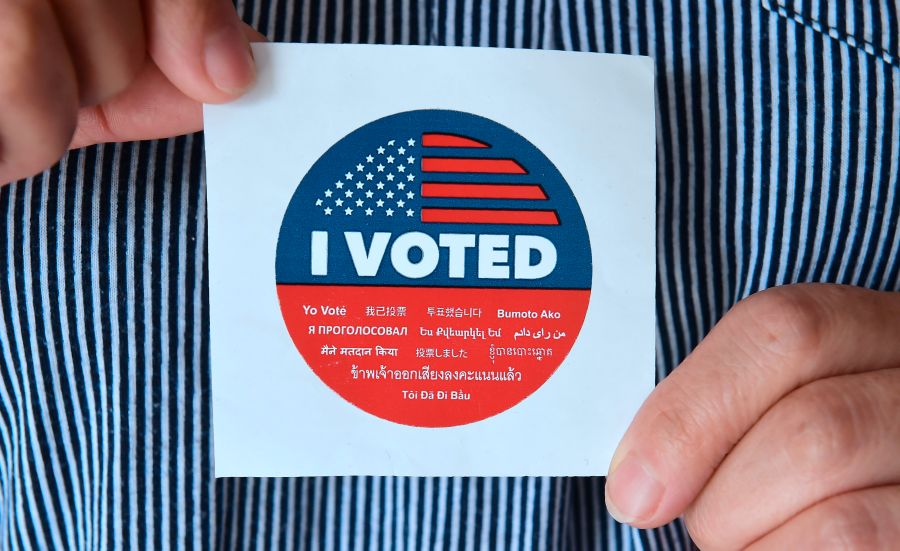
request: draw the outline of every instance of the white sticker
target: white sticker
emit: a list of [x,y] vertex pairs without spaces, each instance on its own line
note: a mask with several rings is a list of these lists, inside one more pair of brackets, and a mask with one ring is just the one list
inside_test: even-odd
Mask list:
[[655,382],[655,118],[652,61],[637,56],[468,48],[254,44],[259,80],[254,89],[235,103],[204,107],[208,186],[212,388],[216,476],[406,475],[435,476],[604,475],[618,439]]

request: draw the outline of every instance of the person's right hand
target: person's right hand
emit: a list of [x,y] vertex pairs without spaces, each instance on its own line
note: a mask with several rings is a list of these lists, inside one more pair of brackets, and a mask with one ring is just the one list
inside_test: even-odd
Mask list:
[[55,163],[67,148],[102,142],[157,138],[198,130],[201,125],[201,102],[220,103],[237,98],[253,83],[255,71],[247,37],[260,38],[239,20],[231,0],[0,0],[0,184],[35,174]]

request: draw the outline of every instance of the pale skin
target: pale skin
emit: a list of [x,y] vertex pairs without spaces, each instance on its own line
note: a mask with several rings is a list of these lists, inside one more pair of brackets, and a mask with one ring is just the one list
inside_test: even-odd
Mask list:
[[202,103],[223,103],[237,98],[254,83],[255,69],[248,42],[265,39],[240,21],[230,0],[0,0],[0,107],[0,184],[34,175],[56,162],[67,149],[98,143],[170,137],[202,129]]
[[[827,285],[792,285],[756,294],[735,306],[677,369],[656,388],[635,417],[611,463],[606,500],[614,517],[640,528],[656,527],[683,515],[692,536],[702,549],[887,549],[900,538],[900,294]],[[253,85],[255,70],[248,43],[263,38],[240,22],[229,0],[0,0],[0,183],[28,177],[54,164],[67,149],[98,143],[160,138],[196,131],[202,127],[201,104],[232,101]]]
[[900,293],[878,292],[837,285],[808,284],[781,287],[758,293],[735,306],[671,375],[661,382],[639,410],[613,458],[605,492],[608,508],[616,518],[640,528],[656,527],[683,515],[690,533],[701,549],[892,549],[900,539]]

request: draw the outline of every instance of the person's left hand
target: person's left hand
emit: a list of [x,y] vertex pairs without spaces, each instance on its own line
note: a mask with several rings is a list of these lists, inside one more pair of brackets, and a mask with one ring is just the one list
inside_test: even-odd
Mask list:
[[701,549],[894,549],[900,541],[900,294],[831,285],[795,285],[768,290],[746,299],[729,312],[685,361],[655,389],[635,417],[612,460],[606,488],[607,507],[618,520],[643,528],[660,526],[683,514],[690,534]]

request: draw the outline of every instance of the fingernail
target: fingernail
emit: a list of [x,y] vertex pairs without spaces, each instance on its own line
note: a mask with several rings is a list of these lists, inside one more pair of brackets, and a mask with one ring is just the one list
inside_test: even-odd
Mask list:
[[233,25],[228,25],[210,34],[206,39],[205,52],[205,66],[207,74],[214,85],[222,91],[230,95],[239,95],[253,83],[255,76],[255,66],[248,42],[240,29]]
[[606,487],[606,502],[609,513],[617,520],[624,523],[633,523],[649,519],[657,511],[663,495],[664,487],[654,476],[647,463],[633,452],[629,452],[608,477]]

